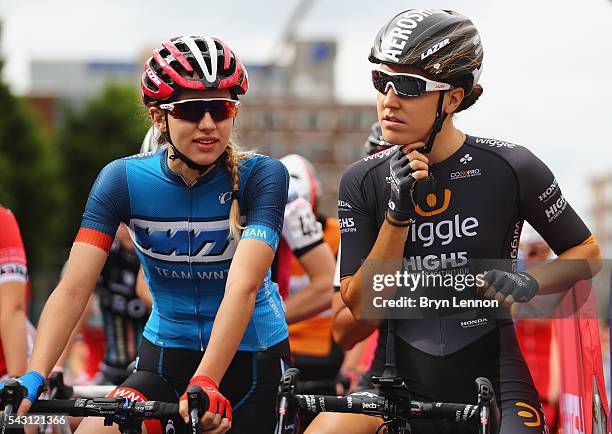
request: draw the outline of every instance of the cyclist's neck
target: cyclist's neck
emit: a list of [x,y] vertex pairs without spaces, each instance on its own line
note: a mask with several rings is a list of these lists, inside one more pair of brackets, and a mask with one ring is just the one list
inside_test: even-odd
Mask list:
[[463,144],[466,138],[465,134],[456,128],[454,126],[450,119],[447,119],[439,133],[437,135],[432,150],[428,156],[430,164],[434,164],[439,163],[445,160],[455,153]]
[[197,182],[199,178],[209,172],[215,167],[216,163],[207,168],[205,172],[201,173],[197,170],[192,169],[187,166],[182,160],[178,159],[170,159],[168,156],[167,163],[170,170],[180,175],[188,186],[191,186]]

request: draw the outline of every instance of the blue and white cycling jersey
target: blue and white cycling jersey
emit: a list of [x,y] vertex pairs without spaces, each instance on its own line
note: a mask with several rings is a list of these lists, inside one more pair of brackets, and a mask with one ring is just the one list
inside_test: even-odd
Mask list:
[[[108,251],[120,222],[126,223],[144,269],[145,276],[153,297],[153,309],[142,336],[158,346],[203,350],[208,344],[214,320],[224,294],[228,273],[237,243],[229,237],[229,213],[231,205],[232,179],[228,171],[220,163],[191,186],[187,186],[181,176],[171,171],[167,164],[167,149],[115,160],[102,170],[92,188],[76,241],[89,243]],[[283,214],[287,198],[288,178],[287,169],[278,161],[255,153],[239,162],[239,201],[244,229],[242,237],[262,240],[276,251],[283,222]],[[268,272],[256,296],[255,308],[239,347],[243,351],[260,351],[268,348],[287,338],[287,327],[279,293]]]

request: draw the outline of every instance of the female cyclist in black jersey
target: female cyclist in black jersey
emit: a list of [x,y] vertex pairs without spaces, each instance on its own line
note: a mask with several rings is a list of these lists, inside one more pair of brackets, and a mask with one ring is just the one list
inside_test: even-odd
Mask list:
[[[340,185],[338,214],[341,222],[342,246],[340,273],[342,297],[356,320],[343,317],[341,331],[335,318],[335,334],[347,347],[380,328],[379,343],[370,374],[383,375],[388,336],[395,341],[394,357],[398,375],[402,377],[415,400],[473,403],[474,379],[480,375],[492,380],[502,413],[501,433],[547,433],[547,427],[531,377],[518,347],[510,317],[492,317],[478,309],[407,319],[406,310],[393,310],[394,321],[372,315],[373,274],[406,270],[416,274],[432,271],[452,276],[472,270],[472,259],[495,259],[495,267],[477,269],[479,280],[471,289],[478,300],[496,301],[504,311],[507,306],[553,290],[561,283],[567,288],[580,279],[590,278],[599,266],[600,250],[588,229],[567,202],[550,170],[526,148],[500,140],[471,137],[454,127],[453,115],[472,106],[484,91],[478,82],[482,66],[483,50],[477,29],[469,19],[455,12],[432,9],[413,9],[401,12],[384,25],[376,37],[369,58],[374,65],[371,78],[377,92],[377,108],[384,141],[397,145],[355,163],[345,171]],[[587,259],[565,267],[559,261],[520,273],[515,272],[516,251],[523,221],[529,221],[562,259]],[[370,416],[326,413],[318,416],[306,433],[337,433],[374,434],[382,421]],[[474,428],[447,422],[415,421],[412,425],[413,433],[446,433],[469,432]],[[393,300],[395,288],[393,284],[377,294]]]
[[[127,225],[153,298],[153,309],[144,331],[136,369],[111,395],[142,401],[151,400],[178,402],[182,418],[145,422],[147,432],[181,432],[188,416],[185,390],[191,385],[199,385],[208,396],[211,405],[200,421],[205,432],[268,433],[275,429],[275,392],[289,351],[287,328],[277,287],[270,281],[270,268],[279,239],[287,197],[288,173],[280,161],[240,150],[231,139],[233,124],[239,108],[238,97],[248,90],[248,75],[237,54],[225,42],[209,36],[183,36],[165,40],[146,62],[141,83],[143,101],[163,141],[169,144],[162,149],[113,161],[102,170],[93,187],[62,279],[49,299],[42,314],[30,371],[18,380],[29,390],[20,408],[23,413],[39,395],[45,378],[60,354],[86,304],[104,264],[115,233],[121,221]],[[87,419],[79,426],[79,433],[117,432],[117,427],[104,427],[101,419]]]

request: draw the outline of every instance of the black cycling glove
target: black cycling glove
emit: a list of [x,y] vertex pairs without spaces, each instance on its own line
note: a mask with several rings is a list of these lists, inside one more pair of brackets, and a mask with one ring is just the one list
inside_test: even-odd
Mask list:
[[539,285],[536,279],[526,272],[514,273],[495,269],[485,273],[484,278],[495,290],[505,296],[512,295],[516,302],[527,302],[533,298],[537,293],[539,289]]
[[391,217],[397,221],[408,221],[414,214],[416,204],[413,198],[416,179],[410,175],[414,172],[409,165],[410,162],[407,155],[403,153],[400,147],[389,161],[390,169],[390,181],[391,193],[387,213]]

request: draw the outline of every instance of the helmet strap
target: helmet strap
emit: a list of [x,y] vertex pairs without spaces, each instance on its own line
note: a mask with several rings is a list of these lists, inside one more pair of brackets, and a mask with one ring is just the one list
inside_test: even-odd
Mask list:
[[443,103],[445,91],[440,91],[435,120],[428,140],[425,146],[419,149],[419,152],[426,154],[431,152],[435,139],[437,135],[440,131],[442,127],[443,123],[446,118],[448,114],[445,112],[443,112]]
[[164,112],[166,123],[167,132],[168,140],[173,150],[173,154],[168,156],[172,160],[179,159],[187,165],[190,169],[198,171],[201,175],[213,164],[203,165],[199,164],[195,162],[179,151],[172,141],[171,136],[168,119],[168,111],[165,110]]

